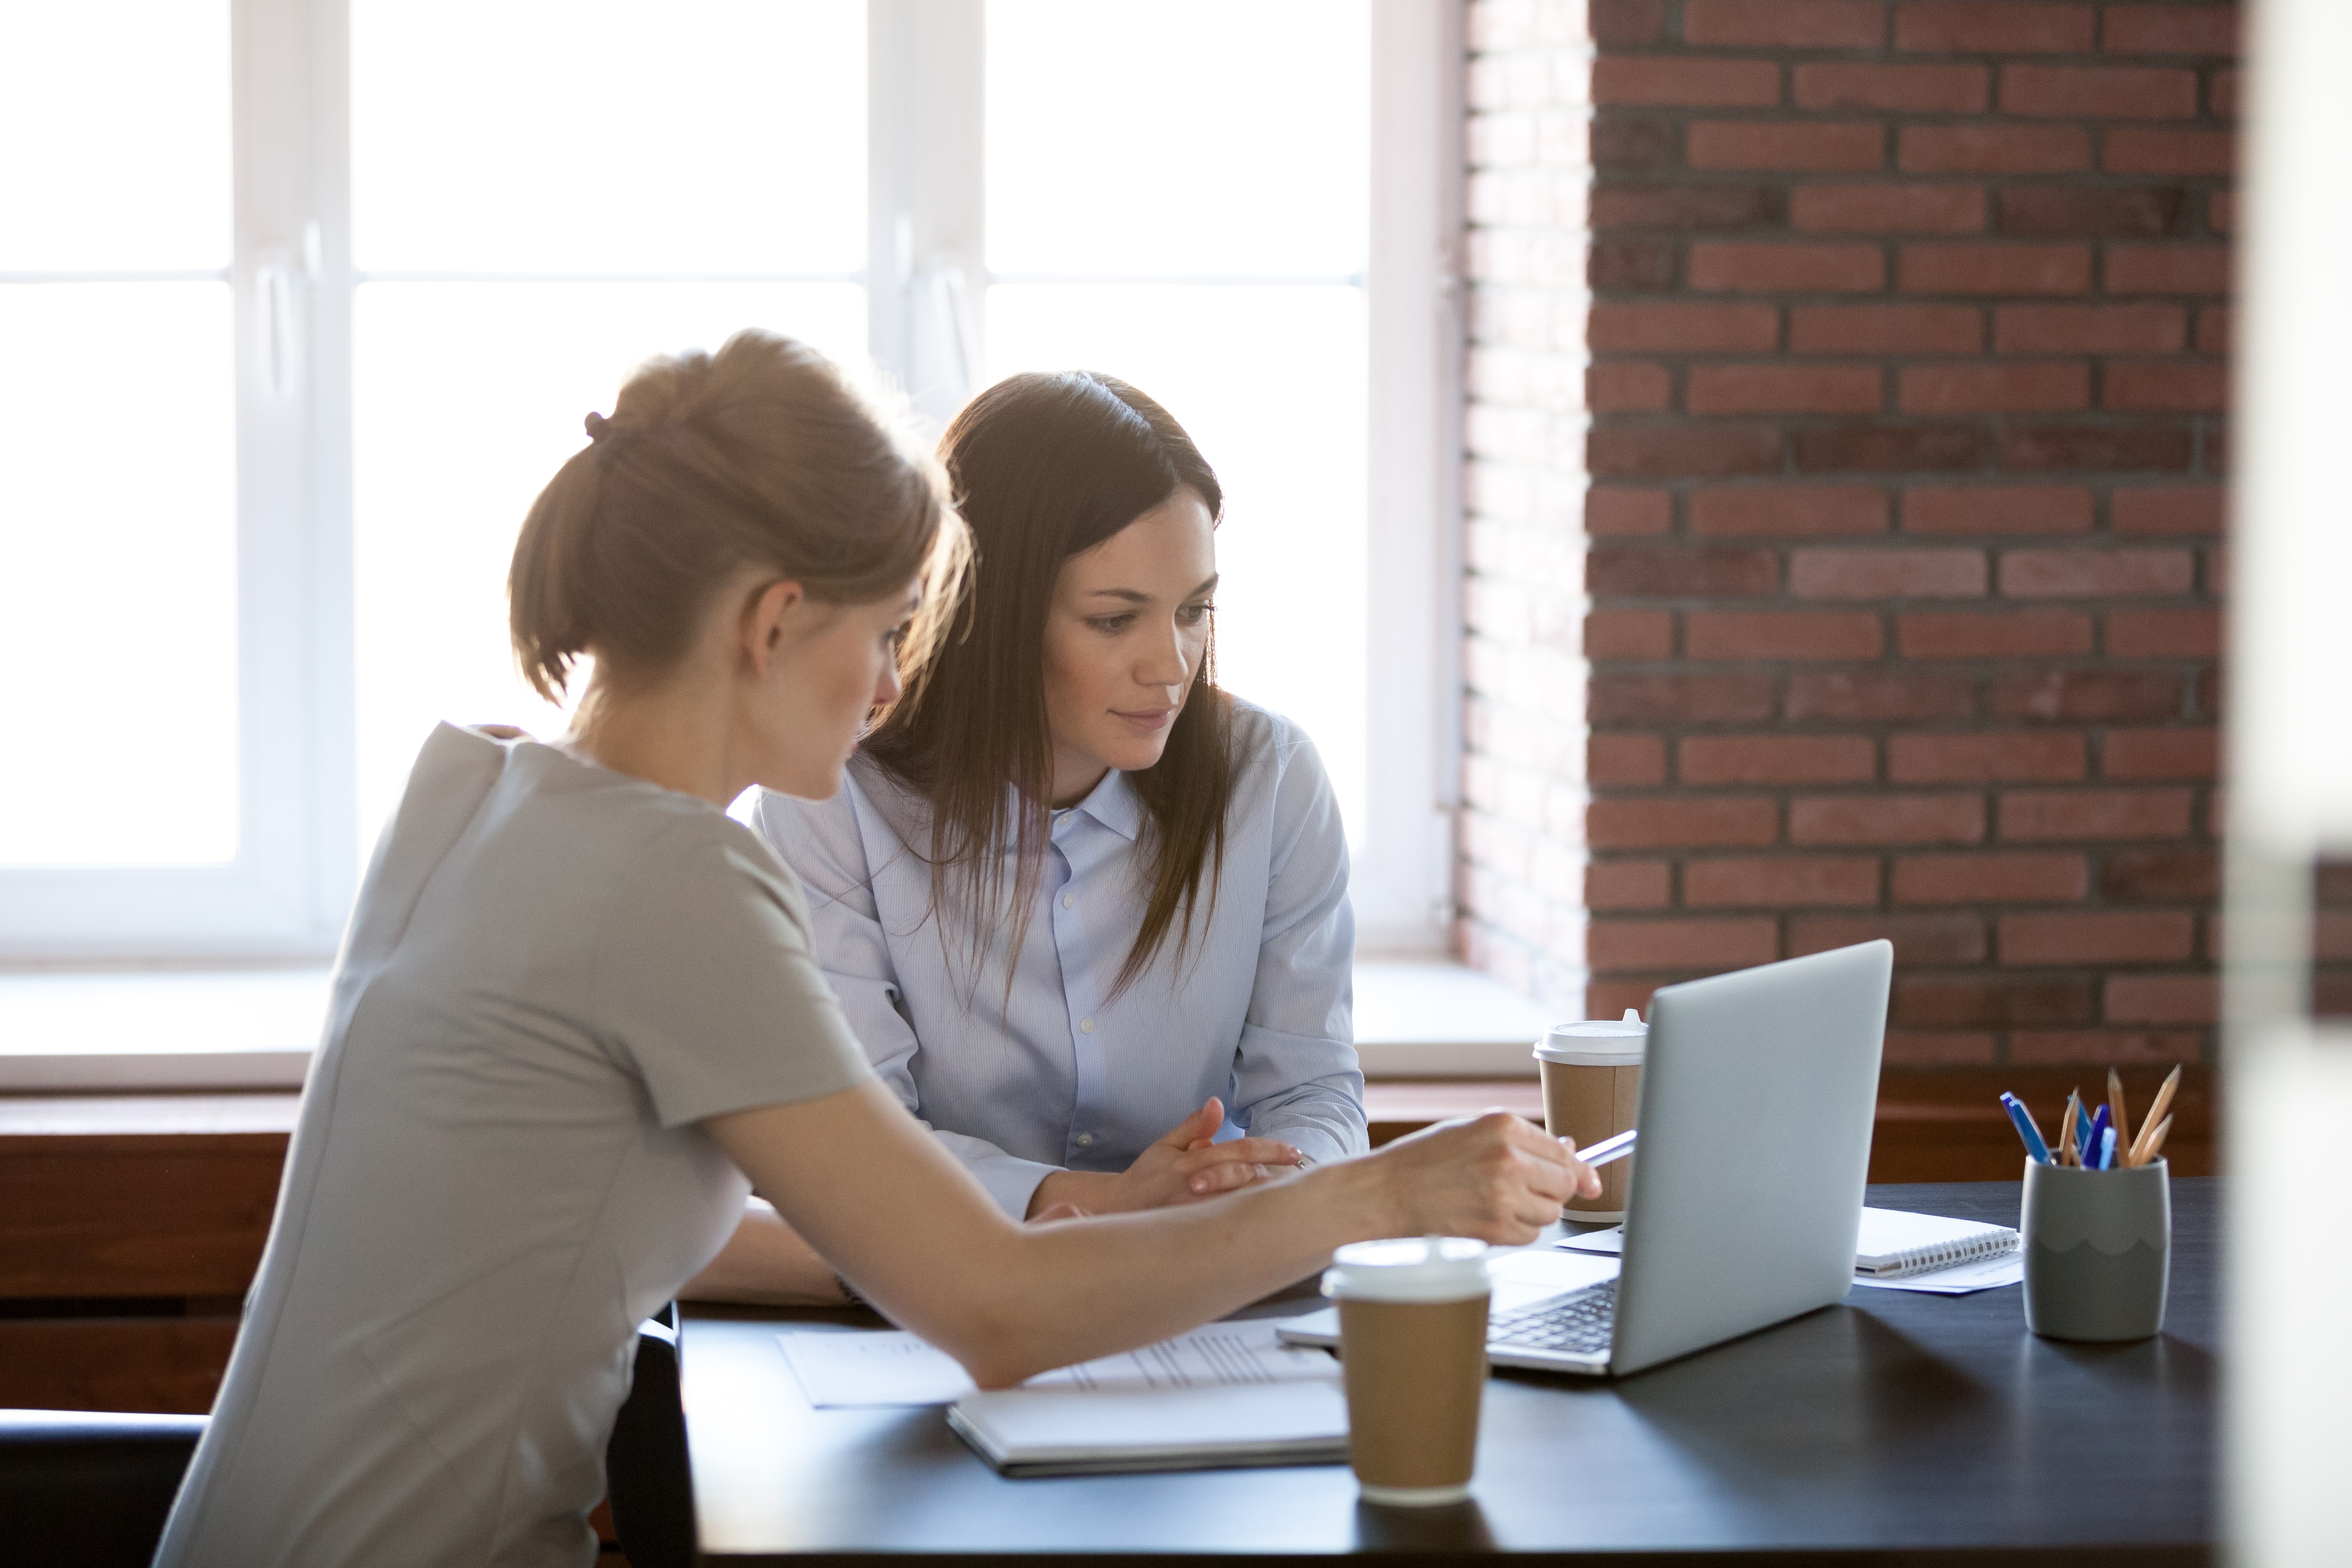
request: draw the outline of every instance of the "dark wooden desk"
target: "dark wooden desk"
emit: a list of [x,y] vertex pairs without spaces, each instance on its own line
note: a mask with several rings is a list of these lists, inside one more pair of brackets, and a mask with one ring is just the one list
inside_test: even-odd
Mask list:
[[[706,1561],[737,1563],[901,1553],[989,1558],[1293,1560],[1360,1549],[1433,1555],[1503,1549],[1591,1562],[1620,1554],[1659,1568],[1683,1555],[1782,1554],[1782,1561],[1954,1562],[1996,1552],[2003,1563],[2202,1563],[2213,1557],[2218,1335],[2214,1182],[2175,1182],[2173,1272],[2166,1335],[2134,1346],[2062,1345],[2027,1335],[2016,1287],[1958,1299],[1857,1288],[1847,1303],[1616,1384],[1502,1373],[1489,1384],[1475,1503],[1422,1514],[1362,1507],[1344,1466],[1019,1481],[999,1479],[949,1431],[940,1410],[810,1410],[773,1342],[774,1321],[696,1316],[685,1327],[685,1395]],[[1873,1204],[2015,1223],[2015,1184],[1874,1186]]]

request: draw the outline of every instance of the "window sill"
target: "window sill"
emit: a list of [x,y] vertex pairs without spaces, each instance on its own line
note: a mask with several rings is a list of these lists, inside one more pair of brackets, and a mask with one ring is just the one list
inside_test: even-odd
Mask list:
[[[41,1094],[284,1090],[300,1088],[327,1005],[330,971],[313,968],[172,972],[50,972],[0,974],[0,1094]],[[1369,1079],[1533,1079],[1531,1044],[1549,1020],[1543,1008],[1490,978],[1448,962],[1365,959],[1355,969],[1358,1048]]]

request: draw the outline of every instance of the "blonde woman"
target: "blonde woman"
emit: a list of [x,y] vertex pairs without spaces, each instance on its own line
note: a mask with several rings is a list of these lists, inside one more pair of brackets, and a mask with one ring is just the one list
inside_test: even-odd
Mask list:
[[426,743],[355,907],[265,1257],[214,1415],[173,1509],[160,1564],[592,1564],[603,1447],[625,1390],[634,1327],[716,1253],[756,1189],[834,1268],[990,1386],[1179,1331],[1310,1272],[1349,1239],[1444,1231],[1522,1242],[1596,1177],[1559,1143],[1502,1114],[1443,1128],[1379,1152],[1176,1210],[1042,1225],[1015,1224],[875,1079],[813,958],[807,902],[791,872],[724,807],[754,784],[810,799],[831,795],[867,715],[920,679],[964,550],[936,466],[877,419],[820,356],[789,340],[746,332],[719,350],[648,364],[541,497],[520,535],[511,581],[514,642],[526,671],[551,693],[594,660],[578,724],[559,744],[444,726]]

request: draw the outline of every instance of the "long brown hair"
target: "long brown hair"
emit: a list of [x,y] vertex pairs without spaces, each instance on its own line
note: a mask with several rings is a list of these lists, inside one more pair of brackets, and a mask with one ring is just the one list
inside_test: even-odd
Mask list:
[[756,564],[799,582],[814,602],[869,604],[920,577],[924,603],[899,649],[901,675],[909,694],[919,691],[940,635],[952,615],[969,548],[938,461],[811,347],[756,328],[735,333],[715,355],[697,351],[647,361],[622,386],[611,416],[588,416],[591,443],[570,458],[535,500],[518,539],[509,581],[510,635],[521,671],[541,696],[559,700],[583,655],[594,658],[598,685],[657,679],[681,656],[709,600],[741,567]]
[[[1157,403],[1124,382],[1094,372],[1015,374],[985,389],[955,416],[940,448],[978,559],[950,637],[955,646],[863,743],[866,753],[929,803],[934,910],[961,895],[973,910],[974,973],[992,925],[1010,914],[1009,955],[1017,958],[1037,889],[1050,829],[1053,763],[1044,679],[1044,638],[1057,575],[1066,560],[1100,543],[1185,488],[1198,494],[1214,521],[1222,513],[1222,487],[1184,429]],[[1145,917],[1112,991],[1124,991],[1174,933],[1181,967],[1205,879],[1210,912],[1222,870],[1225,814],[1232,788],[1230,700],[1213,684],[1213,624],[1207,647],[1159,763],[1129,776],[1147,816],[1142,843],[1150,879]],[[1014,867],[1010,889],[1003,879],[1008,848]]]

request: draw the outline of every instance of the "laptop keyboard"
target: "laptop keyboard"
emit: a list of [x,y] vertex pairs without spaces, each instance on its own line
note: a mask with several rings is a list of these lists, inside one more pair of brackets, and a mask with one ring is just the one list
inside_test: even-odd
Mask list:
[[1560,1352],[1574,1354],[1597,1354],[1608,1352],[1612,1342],[1618,1281],[1612,1279],[1566,1296],[1549,1299],[1496,1317],[1489,1325],[1489,1344]]

